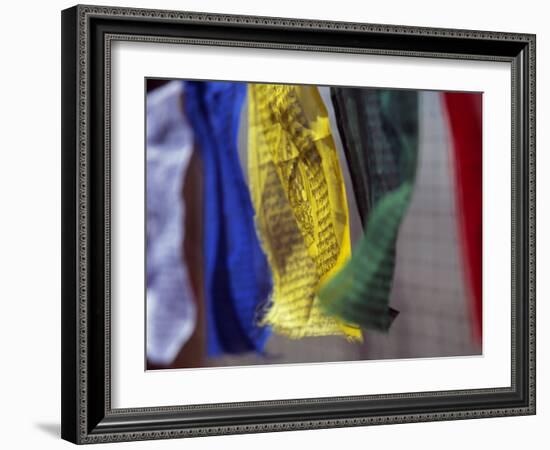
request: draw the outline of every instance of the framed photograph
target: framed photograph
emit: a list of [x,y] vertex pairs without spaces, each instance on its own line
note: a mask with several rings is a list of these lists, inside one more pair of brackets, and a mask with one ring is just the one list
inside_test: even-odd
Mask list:
[[78,6],[62,11],[62,438],[78,444],[535,414],[535,35],[527,34],[91,6]]

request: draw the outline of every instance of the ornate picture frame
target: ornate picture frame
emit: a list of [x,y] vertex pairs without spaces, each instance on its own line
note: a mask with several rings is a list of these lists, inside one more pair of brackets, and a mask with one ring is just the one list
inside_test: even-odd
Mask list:
[[[78,5],[62,11],[62,437],[77,444],[338,427],[535,414],[535,35],[524,34],[295,19],[228,15]],[[111,48],[117,41],[149,42],[161,45],[181,43],[212,46],[326,52],[404,57],[506,62],[511,66],[511,238],[511,385],[476,389],[442,390],[364,395],[303,398],[128,408],[112,408],[112,382],[111,334],[115,324],[111,322],[111,181]]]

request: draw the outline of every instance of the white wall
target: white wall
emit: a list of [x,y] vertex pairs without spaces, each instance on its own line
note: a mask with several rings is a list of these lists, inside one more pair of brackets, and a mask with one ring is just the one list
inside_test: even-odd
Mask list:
[[[47,2],[10,2],[2,7],[0,85],[4,90],[0,98],[2,131],[0,175],[2,216],[0,220],[1,296],[0,334],[2,346],[2,369],[0,373],[0,440],[5,448],[63,448],[71,445],[59,439],[60,369],[60,17],[60,10],[73,5],[70,1],[55,0]],[[178,446],[193,449],[223,446],[230,449],[319,447],[396,448],[401,446],[413,449],[517,448],[524,445],[540,448],[536,439],[547,439],[544,426],[550,419],[550,392],[545,381],[548,377],[550,327],[543,326],[550,309],[544,301],[548,294],[548,261],[544,254],[550,242],[546,230],[550,217],[544,195],[550,186],[550,178],[543,173],[549,162],[547,149],[550,144],[546,123],[550,120],[548,89],[550,37],[543,1],[529,0],[520,2],[465,0],[450,2],[415,0],[366,2],[343,0],[331,2],[284,0],[269,2],[246,0],[170,0],[134,0],[120,1],[112,0],[105,3],[112,5],[340,20],[537,33],[538,109],[538,197],[538,230],[539,318],[538,343],[538,416],[299,432],[120,444],[118,448],[174,448]]]

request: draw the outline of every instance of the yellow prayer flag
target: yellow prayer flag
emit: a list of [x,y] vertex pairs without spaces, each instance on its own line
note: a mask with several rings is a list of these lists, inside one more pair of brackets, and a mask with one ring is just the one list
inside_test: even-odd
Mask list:
[[319,308],[317,294],[319,286],[341,268],[351,255],[348,209],[343,178],[330,128],[327,110],[316,86],[249,84],[249,179],[259,235],[273,272],[273,294],[272,303],[264,318],[264,323],[272,326],[274,331],[293,338],[341,334],[352,340],[362,340],[360,328],[344,323],[322,312]]

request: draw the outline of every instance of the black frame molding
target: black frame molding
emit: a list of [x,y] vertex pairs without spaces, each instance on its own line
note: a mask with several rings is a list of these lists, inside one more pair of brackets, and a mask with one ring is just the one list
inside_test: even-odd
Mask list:
[[[245,16],[78,5],[62,11],[62,437],[76,444],[335,427],[535,414],[535,35],[525,34]],[[510,62],[512,69],[512,212],[512,343],[511,387],[500,388],[254,402],[127,409],[111,409],[110,393],[110,62],[111,42],[117,40],[235,46],[315,51],[358,53]]]

